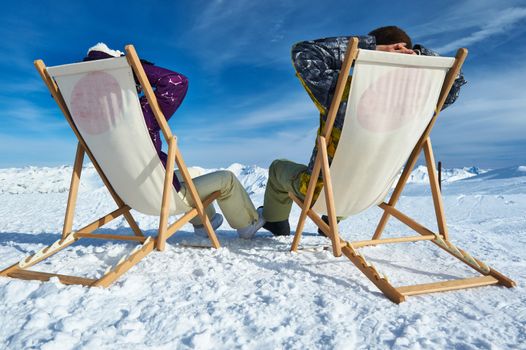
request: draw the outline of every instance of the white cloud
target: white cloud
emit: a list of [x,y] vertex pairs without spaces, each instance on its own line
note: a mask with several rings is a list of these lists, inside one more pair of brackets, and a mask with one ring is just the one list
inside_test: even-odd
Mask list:
[[25,77],[5,84],[4,87],[5,91],[9,91],[21,95],[28,93],[36,92],[41,91],[45,91],[45,87],[43,82],[40,78],[23,76]]
[[[185,45],[192,48],[193,53],[206,63],[203,69],[217,70],[226,65],[233,65],[241,63],[255,65],[263,65],[278,61],[286,62],[289,58],[289,48],[291,43],[284,40],[291,28],[284,28],[285,20],[291,13],[295,3],[242,0],[237,1],[219,1],[207,2],[205,7],[195,19],[194,25],[185,33],[179,41],[180,45]],[[195,50],[197,46],[199,50]]]
[[33,62],[36,57],[32,57],[31,50],[23,43],[30,43],[33,47],[38,45],[45,40],[45,36],[41,29],[40,31],[32,20],[27,20],[18,16],[4,16],[0,22],[0,33],[2,33],[2,53],[0,56],[0,65],[11,70],[17,70],[23,72],[34,72]]
[[243,118],[239,119],[235,126],[238,126],[244,128],[254,128],[269,125],[275,125],[287,123],[297,123],[302,120],[312,118],[313,115],[316,115],[316,110],[313,104],[302,98],[295,99],[287,98],[287,99],[280,101],[269,106],[265,106],[255,111],[248,114]]
[[420,23],[408,28],[410,33],[417,39],[427,41],[430,37],[439,36],[465,30],[468,30],[480,27],[494,19],[496,14],[511,8],[520,7],[521,0],[501,0],[497,1],[491,0],[460,0],[462,1],[450,2],[451,5],[444,3],[440,10],[421,14]]
[[[195,112],[182,122],[180,117],[170,122],[176,131],[180,128],[181,133],[189,133],[200,139],[237,136],[244,134],[256,135],[264,129],[276,128],[274,130],[281,130],[295,128],[299,126],[310,125],[318,122],[318,111],[313,103],[304,91],[300,90],[300,94],[295,92],[282,95],[276,101],[269,103],[271,97],[263,93],[254,95],[263,95],[263,98],[257,97],[245,99],[245,103],[241,103],[237,106],[230,106],[227,111],[223,109],[211,109],[206,112]],[[273,91],[274,98],[277,91]]]
[[480,25],[478,30],[477,30],[465,37],[453,41],[436,49],[437,51],[446,53],[455,50],[460,47],[466,47],[482,41],[493,36],[506,33],[515,25],[526,18],[526,8],[509,8],[495,14],[488,22]]

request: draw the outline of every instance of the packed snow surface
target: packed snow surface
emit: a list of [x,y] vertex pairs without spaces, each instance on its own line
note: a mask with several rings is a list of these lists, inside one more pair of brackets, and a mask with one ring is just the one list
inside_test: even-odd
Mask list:
[[[289,253],[291,237],[274,238],[263,229],[250,241],[239,239],[226,222],[217,230],[222,249],[202,249],[187,247],[207,245],[209,241],[194,236],[189,224],[169,239],[166,251],[150,254],[107,289],[61,285],[58,281],[42,282],[0,278],[1,315],[0,348],[11,349],[236,349],[386,349],[526,349],[526,264],[524,260],[526,237],[526,165],[487,171],[473,168],[444,170],[442,190],[451,239],[457,245],[516,281],[518,286],[512,289],[494,286],[412,297],[400,305],[393,304],[344,257],[335,258],[327,248],[328,240],[316,234],[316,227],[308,220],[302,242],[304,249],[296,253]],[[0,252],[4,268],[60,238],[71,173],[71,166],[49,168],[0,169]],[[428,241],[360,249],[365,255],[395,285],[415,284],[477,275]],[[134,247],[133,243],[83,239],[32,269],[96,278]],[[74,227],[79,228],[116,208],[91,164],[83,169]],[[414,170],[397,208],[434,230],[436,223],[425,166]],[[370,239],[382,210],[372,208],[340,223],[341,235],[348,240]],[[237,175],[250,194],[256,206],[262,205],[268,170],[234,163],[229,169]],[[159,218],[134,213],[146,235],[155,235]],[[125,220],[117,219],[100,230],[105,233],[132,234]],[[391,219],[384,236],[414,234],[401,223]],[[299,214],[299,209],[294,206],[290,222],[294,230]]]

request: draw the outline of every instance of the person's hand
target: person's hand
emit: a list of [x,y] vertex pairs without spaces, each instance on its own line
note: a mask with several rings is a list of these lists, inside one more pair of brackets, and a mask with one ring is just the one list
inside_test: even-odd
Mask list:
[[398,43],[387,45],[378,45],[376,46],[376,50],[380,51],[389,52],[399,53],[410,54],[417,54],[411,49],[406,48],[406,43],[400,42],[402,43]]

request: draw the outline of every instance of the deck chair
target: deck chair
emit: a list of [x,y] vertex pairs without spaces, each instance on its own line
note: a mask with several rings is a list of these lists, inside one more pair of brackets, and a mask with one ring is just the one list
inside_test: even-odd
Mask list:
[[[318,152],[304,200],[289,192],[290,197],[300,206],[301,212],[291,249],[297,251],[307,215],[331,239],[334,256],[346,255],[392,302],[401,303],[408,296],[433,292],[496,284],[513,287],[514,282],[454,245],[449,238],[430,137],[430,133],[467,55],[467,49],[459,49],[455,58],[406,55],[358,49],[358,38],[352,38],[347,50],[325,126],[317,140]],[[409,286],[395,287],[356,249],[360,247],[391,243],[412,242],[430,241],[480,273],[479,277]],[[396,204],[422,150],[425,155],[438,227],[438,232],[432,231],[395,208]],[[383,215],[371,240],[350,242],[340,239],[336,217],[345,217],[359,213],[375,205],[384,210]],[[345,120],[338,146],[332,162],[329,167],[326,138],[330,135],[349,75],[350,68],[354,64]],[[420,235],[392,238],[380,238],[388,220],[392,215]],[[324,191],[314,200],[315,186],[321,170]],[[383,201],[399,176],[398,181],[388,202]],[[329,225],[320,218],[321,214],[328,215]]]
[[[164,249],[166,240],[188,221],[197,216],[201,218],[208,234],[212,247],[219,248],[219,242],[204,209],[220,194],[216,192],[201,201],[176,143],[176,137],[171,131],[163,114],[133,46],[128,44],[125,57],[70,64],[46,68],[42,60],[35,61],[35,66],[79,141],[78,142],[61,239],[2,271],[0,275],[24,279],[48,280],[56,276],[62,283],[106,287],[148,254],[156,247],[160,251]],[[132,241],[138,243],[137,247],[114,266],[110,266],[100,278],[94,279],[33,271],[27,269],[63,249],[82,238]],[[119,208],[76,231],[72,231],[74,214],[83,161],[86,153]],[[134,73],[140,83],[168,145],[168,160],[165,168],[157,154],[149,135],[141,109],[134,79]],[[133,217],[130,208],[145,214],[160,216],[157,238],[145,237]],[[97,229],[122,215],[129,224],[135,235],[127,235],[92,233]],[[195,206],[189,206],[173,188],[174,162],[176,163]],[[172,224],[168,224],[169,215],[184,214]]]

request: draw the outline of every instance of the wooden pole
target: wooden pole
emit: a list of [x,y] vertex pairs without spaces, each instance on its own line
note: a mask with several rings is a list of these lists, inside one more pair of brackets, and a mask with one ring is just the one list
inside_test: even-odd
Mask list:
[[383,292],[385,296],[395,303],[399,304],[405,301],[405,296],[401,293],[393,286],[389,282],[385,277],[381,276],[377,269],[366,261],[363,256],[353,249],[352,246],[347,244],[342,249],[343,254],[348,257],[351,262],[374,284]]
[[126,57],[136,76],[139,81],[157,122],[160,127],[164,137],[167,142],[172,138],[172,134],[171,130],[163,113],[159,106],[158,102],[150,83],[143,68],[138,55],[133,45],[126,45],[125,48],[126,53]]
[[480,277],[475,277],[456,280],[452,280],[406,286],[397,287],[397,290],[405,296],[419,295],[424,294],[449,291],[491,285],[500,283],[497,279],[491,276],[482,276]]
[[21,279],[26,280],[30,280],[49,281],[53,277],[58,278],[61,283],[68,285],[72,285],[74,284],[86,286],[93,286],[97,280],[95,279],[73,276],[63,275],[59,274],[42,272],[38,271],[20,270],[16,270],[8,274],[9,277]]
[[338,226],[338,221],[337,221],[332,184],[328,159],[327,149],[327,145],[325,137],[321,136],[318,139],[318,149],[322,156],[322,172],[324,184],[324,190],[330,229],[333,251],[334,256],[338,257],[342,255]]
[[425,236],[421,235],[419,236],[412,236],[392,238],[387,238],[375,240],[371,240],[355,241],[350,242],[354,248],[358,248],[368,246],[373,246],[383,244],[404,243],[409,242],[413,242],[427,240],[432,240],[436,238],[430,234]]
[[[145,95],[152,109],[152,111],[162,131],[164,137],[168,143],[175,138],[159,105],[153,90],[149,82],[136,51],[133,45],[127,45],[125,48],[127,59],[138,79],[143,89]],[[176,147],[174,155],[178,168],[182,175],[188,190],[196,206],[197,211],[203,222],[203,224],[209,235],[213,247],[217,248],[221,247],[209,220],[204,210],[202,202],[198,195],[192,180],[183,161],[180,151]],[[164,230],[161,238],[158,242],[157,249],[160,250],[164,249],[165,234],[168,231]],[[170,162],[170,155],[168,159]]]
[[73,221],[78,191],[82,169],[83,162],[84,156],[84,149],[81,143],[78,141],[75,159],[71,179],[65,216],[62,233],[62,239],[72,232]]
[[358,47],[359,39],[355,37],[352,37],[349,42],[347,48],[345,56],[339,75],[335,91],[330,107],[325,126],[321,134],[323,136],[327,138],[330,136],[343,96],[348,78],[349,78],[350,69],[357,55],[358,51]]
[[168,153],[166,165],[165,174],[163,193],[162,198],[160,218],[159,225],[158,236],[156,248],[160,251],[164,250],[165,246],[165,236],[168,226],[168,220],[170,208],[170,204],[172,197],[173,187],[174,165],[174,160],[176,152],[176,139],[173,137],[168,140]]
[[[321,153],[318,153],[316,158],[311,176],[307,190],[304,200],[300,206],[301,210],[300,216],[291,247],[291,251],[297,251],[303,230],[304,224],[313,199],[317,181],[321,168]],[[289,193],[290,198],[296,197],[291,193]]]
[[448,235],[448,231],[446,222],[443,202],[435,167],[435,161],[434,157],[430,138],[428,137],[424,145],[424,152],[425,156],[431,190],[437,222],[438,230],[441,235],[447,240],[449,239]]
[[441,161],[438,161],[438,182],[440,191],[441,191],[442,175],[442,165]]
[[[419,154],[421,149],[421,145],[417,144],[413,150],[408,160],[405,165],[401,175],[395,188],[391,196],[387,205],[391,207],[394,207],[398,201],[405,186],[418,159]],[[383,232],[390,217],[390,215],[388,212],[384,211],[375,231],[372,238],[373,240],[380,239]]]
[[187,168],[179,149],[176,150],[175,160],[177,164],[183,178],[188,193],[189,192],[199,216],[209,236],[211,243],[214,248],[220,248],[220,245],[214,230],[213,229],[210,220],[206,214],[205,207],[199,195]]
[[74,237],[81,238],[103,239],[108,240],[122,240],[127,241],[144,242],[147,238],[148,237],[140,236],[123,235],[105,234],[96,234],[90,233],[76,232]]
[[[332,131],[333,126],[343,95],[349,75],[350,69],[357,55],[359,39],[355,37],[350,39],[338,79],[334,96],[332,101],[324,128],[321,135],[327,138]],[[296,251],[300,241],[305,221],[313,200],[316,185],[319,174],[321,170],[321,162],[320,153],[318,152],[313,168],[305,197],[303,203],[302,208],[291,247],[291,251]]]

